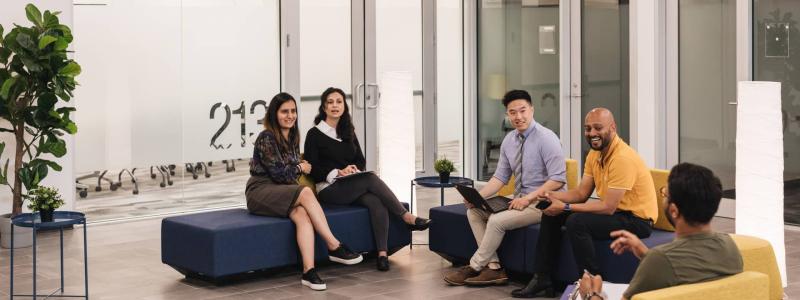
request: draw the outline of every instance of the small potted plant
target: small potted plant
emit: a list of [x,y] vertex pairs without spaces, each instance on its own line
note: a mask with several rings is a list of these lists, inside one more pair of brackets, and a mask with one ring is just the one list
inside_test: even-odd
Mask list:
[[434,166],[435,172],[439,173],[440,181],[441,183],[445,183],[449,182],[450,178],[450,173],[455,171],[454,163],[446,158],[442,158],[435,161]]
[[35,212],[40,212],[41,222],[53,222],[53,211],[64,204],[63,200],[57,189],[44,186],[40,186],[30,191],[29,195],[23,196],[30,201],[28,208]]

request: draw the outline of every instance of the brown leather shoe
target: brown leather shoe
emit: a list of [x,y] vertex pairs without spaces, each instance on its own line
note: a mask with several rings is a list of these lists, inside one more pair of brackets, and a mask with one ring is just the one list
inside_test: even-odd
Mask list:
[[476,276],[480,274],[479,272],[474,270],[471,266],[464,266],[459,269],[446,275],[444,279],[448,284],[453,285],[460,286],[465,284],[465,279]]
[[464,282],[467,285],[473,286],[500,285],[508,283],[508,277],[504,269],[499,269],[493,270],[489,268],[484,268],[477,276],[465,279]]

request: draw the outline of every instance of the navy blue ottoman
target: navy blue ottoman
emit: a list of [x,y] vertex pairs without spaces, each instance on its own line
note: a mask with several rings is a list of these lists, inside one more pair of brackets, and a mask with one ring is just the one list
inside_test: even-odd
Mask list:
[[[171,217],[162,220],[161,235],[162,262],[171,266],[186,276],[215,280],[226,276],[298,264],[301,259],[296,245],[294,224],[288,218],[277,218],[252,215],[245,209],[232,209]],[[376,250],[367,209],[360,206],[323,206],[331,230],[338,239],[357,252],[372,252]],[[390,254],[411,243],[411,233],[399,218],[391,218],[388,244]],[[315,256],[316,260],[327,261],[327,247],[317,235]]]
[[[477,249],[477,246],[466,216],[466,209],[463,203],[431,208],[429,214],[433,221],[429,230],[429,249],[433,251],[454,264],[468,264],[470,258]],[[535,224],[507,232],[497,254],[507,271],[529,274],[533,274],[535,251],[539,233],[539,225]],[[595,251],[603,273],[604,280],[617,283],[628,283],[632,277],[639,263],[638,259],[628,252],[623,255],[614,255],[609,248],[611,240],[596,240],[595,245]],[[566,282],[574,282],[577,278],[577,267],[571,252],[571,247],[567,239],[562,239],[561,254],[559,261],[559,269],[556,274],[556,279]],[[654,230],[652,235],[643,241],[649,248],[672,241],[675,235],[671,232]]]

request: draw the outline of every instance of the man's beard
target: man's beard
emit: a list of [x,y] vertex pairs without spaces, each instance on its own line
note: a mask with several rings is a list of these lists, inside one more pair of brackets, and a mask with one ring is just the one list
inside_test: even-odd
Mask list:
[[585,138],[588,143],[591,149],[598,151],[601,151],[607,147],[610,142],[609,140],[610,140],[608,135],[604,136],[601,135],[597,137],[601,138],[600,139],[600,144],[598,147],[594,147],[592,144],[591,138]]
[[674,221],[669,212],[669,202],[666,207],[664,209],[664,213],[669,223],[674,227],[675,227],[675,225]]

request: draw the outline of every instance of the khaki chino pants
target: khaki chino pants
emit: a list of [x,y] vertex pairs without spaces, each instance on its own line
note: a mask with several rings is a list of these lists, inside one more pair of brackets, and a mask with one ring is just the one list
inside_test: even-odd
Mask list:
[[517,210],[511,209],[494,214],[475,208],[468,209],[467,216],[478,246],[477,250],[470,260],[470,266],[476,270],[480,270],[492,262],[500,263],[496,251],[502,241],[506,232],[507,231],[538,223],[541,221],[542,214],[541,210],[535,208],[534,203],[522,210]]

